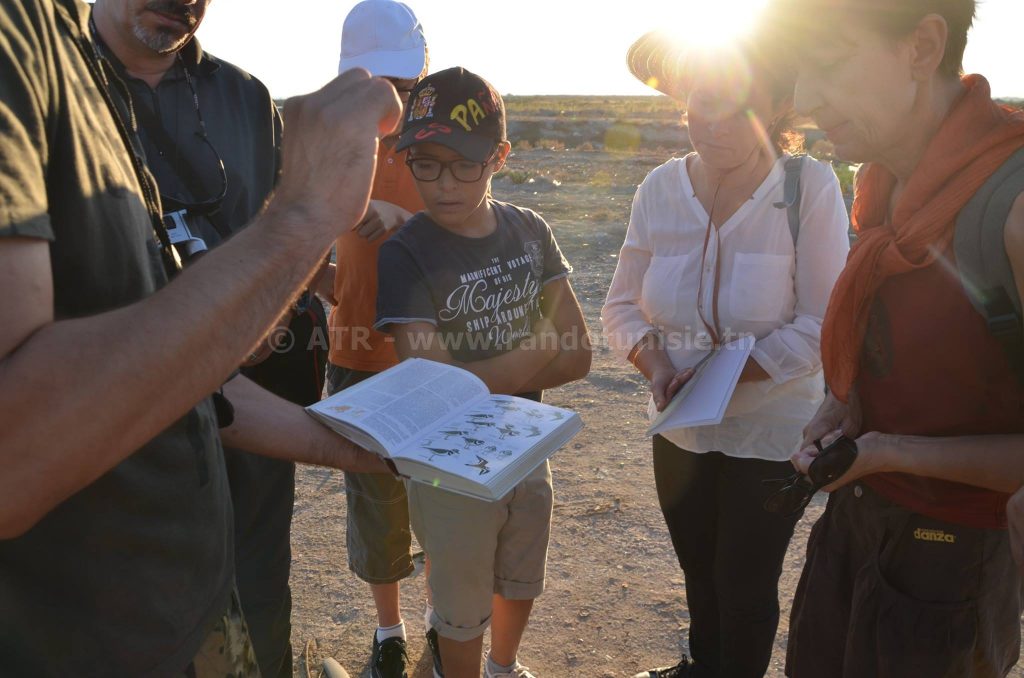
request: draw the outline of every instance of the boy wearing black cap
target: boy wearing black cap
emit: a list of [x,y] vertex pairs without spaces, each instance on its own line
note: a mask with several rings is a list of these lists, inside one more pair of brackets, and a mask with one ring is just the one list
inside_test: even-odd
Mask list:
[[[514,394],[540,400],[542,391],[583,377],[589,370],[591,355],[584,318],[568,280],[569,268],[547,224],[534,212],[490,199],[490,177],[501,169],[509,152],[502,99],[488,82],[460,67],[426,77],[412,93],[397,149],[409,148],[407,162],[427,209],[411,218],[379,251],[377,328],[393,335],[399,358],[422,357],[460,366],[482,378],[494,393]],[[430,584],[435,602],[430,622],[440,635],[441,656],[446,678],[479,677],[483,633],[490,624],[493,643],[484,669],[487,678],[532,676],[515,658],[534,598],[542,591],[552,504],[551,475],[546,462],[498,502],[483,502],[420,484],[408,484],[411,524],[431,561]]]

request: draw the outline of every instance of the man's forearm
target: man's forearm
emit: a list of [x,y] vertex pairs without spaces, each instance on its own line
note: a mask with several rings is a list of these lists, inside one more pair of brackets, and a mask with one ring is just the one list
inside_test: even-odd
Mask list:
[[225,445],[264,456],[358,472],[389,472],[378,456],[358,447],[317,422],[305,412],[303,408],[275,395],[243,376],[239,376],[226,383],[224,390],[235,411],[234,423],[220,432]]
[[[0,245],[6,252],[2,289],[20,299],[0,330],[0,538],[18,536],[70,495],[87,486],[170,425],[207,394],[214,390],[257,342],[306,283],[337,234],[355,225],[365,213],[374,171],[379,136],[392,132],[401,115],[401,104],[392,84],[353,68],[310,95],[290,99],[284,108],[287,127],[281,151],[281,178],[269,207],[249,228],[205,256],[160,291],[131,306],[88,317],[54,322],[53,271],[46,242],[11,242]],[[9,264],[14,250],[31,258],[31,266]],[[104,224],[84,222],[83,227],[104,228]],[[75,284],[66,276],[60,284]]]
[[962,483],[1008,493],[1014,493],[1024,485],[1024,435],[987,435],[939,438],[882,434],[867,434],[876,438],[879,452],[872,471],[898,472]]
[[0,495],[10,510],[0,515],[0,536],[23,531],[63,500],[92,482],[158,434],[221,384],[299,291],[331,243],[327,228],[288,228],[289,222],[302,216],[286,211],[269,211],[239,235],[195,263],[162,290],[133,305],[102,314],[44,325],[0,362],[0,468]]

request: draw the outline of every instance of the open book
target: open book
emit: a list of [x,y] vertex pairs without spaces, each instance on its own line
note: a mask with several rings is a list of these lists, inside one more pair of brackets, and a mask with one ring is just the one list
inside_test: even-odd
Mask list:
[[358,445],[391,459],[400,473],[416,481],[488,501],[501,498],[583,428],[577,413],[523,398],[490,394],[484,382],[464,369],[414,357],[305,409],[315,418]]
[[674,429],[713,425],[721,423],[745,365],[754,346],[755,338],[749,335],[706,353],[695,367],[695,373],[687,383],[682,386],[667,406],[653,421],[647,431],[648,436]]

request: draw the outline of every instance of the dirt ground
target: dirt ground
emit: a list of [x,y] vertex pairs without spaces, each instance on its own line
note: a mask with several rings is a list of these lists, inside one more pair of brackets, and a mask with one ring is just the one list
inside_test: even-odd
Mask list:
[[[677,661],[686,648],[687,613],[683,582],[657,503],[645,426],[646,386],[642,377],[599,342],[591,373],[585,380],[547,392],[545,401],[578,411],[584,420],[586,429],[551,459],[556,497],[548,561],[547,590],[538,600],[519,657],[540,677],[618,677]],[[624,235],[632,194],[645,175],[668,156],[649,152],[519,150],[512,156],[508,173],[494,184],[495,197],[538,210],[550,223],[566,257],[574,267],[573,283],[592,333],[600,333],[599,313]],[[368,588],[346,569],[344,484],[341,473],[306,467],[298,472],[292,543],[293,639],[296,675],[306,676],[306,654],[315,678],[322,656],[334,656],[355,676],[369,676],[368,659],[376,618]],[[780,584],[782,618],[768,676],[781,678],[791,601],[803,563],[803,553],[810,527],[824,509],[821,495],[809,507],[792,540]],[[430,677],[430,658],[423,639],[424,576],[403,581],[403,608],[415,678]],[[1012,675],[1024,676],[1019,666]]]

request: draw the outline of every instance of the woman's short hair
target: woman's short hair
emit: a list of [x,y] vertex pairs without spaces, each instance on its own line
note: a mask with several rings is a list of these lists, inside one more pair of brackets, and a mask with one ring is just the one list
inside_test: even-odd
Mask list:
[[947,24],[948,34],[944,55],[939,70],[940,75],[958,78],[963,74],[963,57],[967,42],[967,36],[976,15],[976,0],[773,0],[766,15],[782,30],[799,42],[809,34],[827,35],[829,29],[851,19],[891,40],[897,40],[910,34],[926,15],[935,14],[943,17]]

